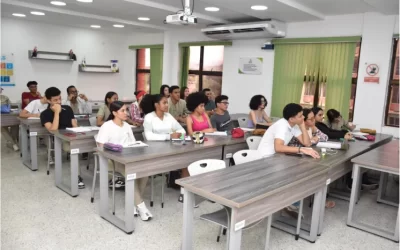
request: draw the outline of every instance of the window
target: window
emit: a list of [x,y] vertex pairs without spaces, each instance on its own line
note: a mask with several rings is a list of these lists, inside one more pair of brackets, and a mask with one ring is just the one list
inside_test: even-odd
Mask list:
[[399,72],[399,47],[398,38],[393,38],[393,42],[391,70],[388,93],[386,109],[385,125],[395,127],[399,127],[399,77],[400,79]]
[[190,46],[189,71],[187,83],[187,87],[189,88],[190,92],[200,91],[206,88],[210,88],[216,97],[221,94],[222,82],[223,60],[224,50],[224,46]]
[[136,71],[136,91],[143,90],[148,93],[150,93],[150,49],[148,48],[144,48],[142,49],[137,49],[136,62],[137,62]]
[[[304,78],[303,87],[300,102],[301,106],[305,108],[311,108],[315,106],[318,106],[324,109],[325,108],[326,88],[326,83],[327,79],[316,75],[310,76],[305,75]],[[354,111],[353,113],[354,108],[356,93],[358,75],[359,59],[360,53],[361,43],[357,43],[354,60],[352,78],[351,87],[352,85],[349,107],[349,121],[353,120]]]

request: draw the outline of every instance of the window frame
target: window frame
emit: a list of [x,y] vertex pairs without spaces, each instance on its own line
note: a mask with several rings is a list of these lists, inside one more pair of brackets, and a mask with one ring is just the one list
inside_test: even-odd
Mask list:
[[[147,49],[145,48],[139,48],[141,49],[136,49],[136,84],[135,88],[136,90],[134,91],[138,91],[138,75],[141,73],[146,73],[150,74],[150,69],[140,69],[138,68],[139,62],[139,55],[138,51],[142,49],[145,50]],[[151,84],[149,84],[149,93],[151,93]]]
[[399,38],[395,36],[392,40],[392,55],[390,67],[390,76],[388,84],[386,103],[385,114],[384,125],[390,127],[394,127],[399,128],[399,125],[392,125],[388,124],[388,118],[390,105],[392,96],[391,93],[392,86],[396,85],[399,86],[399,81],[398,79],[394,79],[394,75],[396,67],[396,57],[397,47],[399,42]]
[[223,71],[205,71],[203,70],[204,66],[204,47],[208,45],[202,46],[204,45],[200,46],[200,55],[199,70],[190,70],[189,68],[188,75],[198,75],[199,77],[199,90],[197,91],[202,91],[203,89],[203,76],[223,76]]

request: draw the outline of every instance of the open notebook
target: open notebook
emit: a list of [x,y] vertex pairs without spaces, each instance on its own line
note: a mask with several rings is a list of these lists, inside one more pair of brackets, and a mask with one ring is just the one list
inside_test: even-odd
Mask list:
[[127,148],[142,147],[147,147],[149,146],[141,141],[136,141],[134,142],[123,146],[123,148]]
[[80,133],[93,131],[97,131],[101,128],[97,127],[93,126],[94,127],[88,126],[86,127],[78,127],[70,128],[66,128],[66,130],[77,133]]

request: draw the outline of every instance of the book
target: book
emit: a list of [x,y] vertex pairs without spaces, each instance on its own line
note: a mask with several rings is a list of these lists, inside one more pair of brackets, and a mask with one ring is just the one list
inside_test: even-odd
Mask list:
[[326,142],[320,142],[315,146],[322,148],[341,149],[342,147],[342,143],[338,142],[334,142],[328,141]]

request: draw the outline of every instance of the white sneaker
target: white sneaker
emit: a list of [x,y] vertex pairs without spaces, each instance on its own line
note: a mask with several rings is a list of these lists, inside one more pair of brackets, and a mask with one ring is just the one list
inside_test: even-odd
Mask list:
[[13,147],[14,151],[19,151],[19,148],[17,144],[14,144]]
[[143,202],[137,206],[137,208],[139,215],[143,221],[147,221],[151,219],[152,217],[152,215],[147,208],[144,202]]

